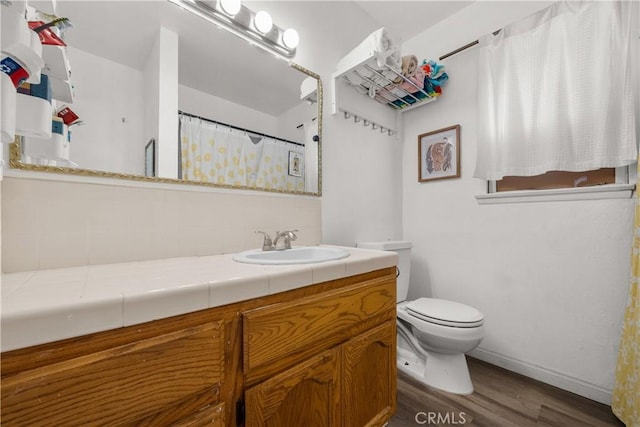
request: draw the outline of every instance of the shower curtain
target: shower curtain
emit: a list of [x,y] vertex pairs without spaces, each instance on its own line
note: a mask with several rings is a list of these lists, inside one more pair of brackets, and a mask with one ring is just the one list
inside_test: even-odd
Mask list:
[[[625,313],[617,361],[615,382],[612,399],[612,409],[615,415],[629,427],[640,427],[640,284],[640,197],[636,201],[631,266],[631,279],[629,297]],[[640,185],[639,179],[636,189]],[[640,168],[638,168],[639,176],[640,178]]]
[[304,191],[304,177],[288,175],[289,152],[299,153],[304,159],[304,147],[289,143],[273,138],[255,135],[220,124],[181,114],[180,121],[181,165],[182,179],[231,186],[240,186],[273,190]]

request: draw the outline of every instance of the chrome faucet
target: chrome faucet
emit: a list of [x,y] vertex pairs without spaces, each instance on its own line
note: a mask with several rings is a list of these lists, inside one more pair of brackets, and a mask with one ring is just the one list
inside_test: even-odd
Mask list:
[[295,241],[297,238],[295,232],[298,232],[299,230],[287,230],[280,232],[276,232],[275,238],[273,242],[273,246],[275,250],[280,250],[291,249],[291,241]]
[[268,233],[261,231],[255,231],[256,234],[262,234],[264,237],[262,249],[264,251],[271,251],[275,249],[271,238]]
[[295,241],[297,237],[295,233],[300,230],[287,230],[282,232],[278,231],[276,232],[274,241],[272,240],[269,234],[265,232],[259,230],[254,232],[257,234],[262,234],[264,237],[262,249],[264,251],[282,250],[291,249],[291,241]]

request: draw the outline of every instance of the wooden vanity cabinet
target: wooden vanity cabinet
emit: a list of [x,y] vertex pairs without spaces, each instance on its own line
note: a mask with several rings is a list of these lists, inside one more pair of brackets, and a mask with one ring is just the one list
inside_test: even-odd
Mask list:
[[247,426],[295,427],[300,426],[364,426],[383,425],[395,411],[396,350],[395,295],[395,278],[381,277],[354,284],[350,286],[296,300],[259,308],[243,313],[243,346]]
[[194,413],[211,406],[218,406],[208,412],[210,420],[225,426],[225,403],[221,398],[222,387],[227,379],[225,356],[225,326],[223,320],[215,320],[195,325],[186,325],[183,329],[166,330],[167,325],[151,324],[141,325],[140,329],[126,328],[117,332],[111,331],[2,354],[1,417],[3,426],[134,425],[166,425],[184,420],[186,426]]
[[1,420],[3,426],[46,425],[57,426],[87,425],[210,426],[349,426],[383,425],[395,412],[395,268],[389,268],[264,297],[142,324],[2,353]]

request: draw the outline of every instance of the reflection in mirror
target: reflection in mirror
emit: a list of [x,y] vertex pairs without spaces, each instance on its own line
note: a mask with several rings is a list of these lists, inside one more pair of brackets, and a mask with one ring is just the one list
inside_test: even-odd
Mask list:
[[[264,51],[169,2],[157,1],[85,1],[57,0],[57,15],[69,17],[74,27],[65,31],[66,59],[70,67],[74,95],[52,101],[54,113],[66,107],[80,118],[64,129],[66,152],[56,150],[53,140],[24,136],[19,147],[12,149],[12,167],[27,169],[167,182],[190,182],[236,188],[312,194],[321,194],[320,161],[322,90],[317,74]],[[38,8],[38,1],[29,1],[30,5]],[[113,22],[118,22],[118,31],[113,31]]]

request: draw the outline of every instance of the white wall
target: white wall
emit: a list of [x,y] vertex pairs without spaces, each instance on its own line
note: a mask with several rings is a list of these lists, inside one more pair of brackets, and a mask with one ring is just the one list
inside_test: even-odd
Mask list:
[[[402,146],[400,141],[371,130],[344,118],[340,115],[334,116],[330,115],[330,77],[340,59],[380,25],[350,2],[304,1],[282,2],[252,2],[247,5],[256,11],[263,7],[270,12],[275,23],[284,28],[292,27],[297,29],[300,35],[300,42],[294,62],[319,74],[322,79],[324,90],[323,132],[322,147],[322,218],[323,242],[353,246],[357,241],[401,238],[401,165]],[[351,30],[349,34],[344,33],[345,28]],[[333,30],[340,27],[340,33]]]
[[178,178],[178,166],[177,162],[179,149],[176,139],[179,127],[177,120],[169,120],[165,118],[174,116],[178,108],[178,61],[179,57],[178,46],[178,34],[161,26],[158,38],[159,44],[159,84],[156,90],[159,100],[157,113],[159,117],[157,144],[157,177]]
[[180,84],[178,103],[179,109],[185,112],[238,127],[252,130],[263,133],[272,135],[276,134],[277,125],[277,121],[275,117],[267,114],[200,91]]
[[143,94],[144,80],[141,72],[134,69],[77,49],[69,46],[67,50],[73,73],[73,81],[76,97],[70,106],[80,117],[85,125],[72,127],[71,160],[78,164],[80,168],[140,175],[144,174]]
[[305,135],[303,126],[297,127],[306,122],[310,122],[313,118],[317,118],[318,107],[316,103],[310,104],[301,101],[298,105],[286,111],[277,117],[277,135],[285,139],[301,143],[305,142],[304,137]]
[[[450,78],[439,101],[405,114],[405,132],[403,156],[403,210],[404,238],[414,241],[410,298],[425,296],[456,300],[476,307],[485,314],[486,337],[473,355],[605,403],[610,402],[621,323],[628,289],[634,199],[547,202],[480,206],[473,196],[486,193],[486,182],[473,178],[476,149],[476,67],[477,51],[472,48],[444,61]],[[403,51],[434,58],[547,5],[542,3],[502,2],[478,2],[403,45]],[[461,124],[461,178],[418,184],[416,135],[455,124]]]

